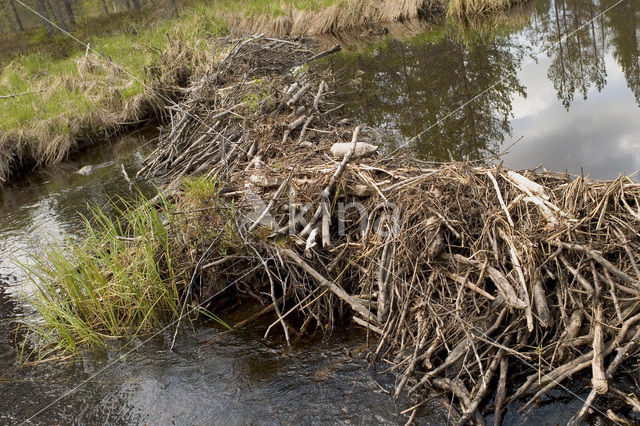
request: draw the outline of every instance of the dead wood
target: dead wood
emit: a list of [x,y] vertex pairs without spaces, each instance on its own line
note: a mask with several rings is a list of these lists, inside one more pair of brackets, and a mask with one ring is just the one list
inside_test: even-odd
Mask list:
[[[234,246],[234,262],[202,261],[213,281],[258,270],[241,284],[267,296],[286,337],[293,326],[285,322],[294,311],[306,319],[297,332],[330,331],[341,315],[366,328],[377,342],[374,354],[391,361],[398,376],[396,396],[405,391],[423,400],[433,387],[448,392],[461,424],[471,420],[483,422],[478,409],[495,396],[494,411],[497,425],[509,401],[524,398],[528,407],[555,387],[565,387],[569,379],[591,373],[593,390],[576,419],[581,419],[603,393],[629,403],[613,390],[619,365],[638,356],[640,275],[637,254],[640,250],[640,185],[623,176],[608,183],[544,171],[520,170],[468,162],[430,164],[399,153],[387,155],[371,148],[368,156],[356,154],[358,144],[372,143],[360,126],[351,125],[330,102],[329,86],[336,84],[331,75],[293,74],[286,71],[313,56],[312,44],[303,40],[274,41],[257,36],[235,42],[224,59],[193,86],[175,113],[173,125],[163,130],[159,146],[146,161],[143,173],[180,183],[180,177],[208,176],[222,188],[193,210],[193,195],[184,187],[176,195],[179,207],[195,211],[186,222],[196,229],[231,225],[241,242]],[[278,295],[287,293],[295,302],[288,312],[279,311]],[[330,156],[332,145],[346,144],[337,160]],[[510,376],[525,378],[510,382]]]

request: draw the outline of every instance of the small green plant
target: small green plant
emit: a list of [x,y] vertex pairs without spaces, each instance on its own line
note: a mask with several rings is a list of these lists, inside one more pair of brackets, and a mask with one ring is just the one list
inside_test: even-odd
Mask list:
[[195,203],[204,202],[216,197],[220,189],[219,181],[217,179],[204,175],[202,176],[185,178],[183,182],[183,189],[185,196]]
[[172,262],[172,250],[169,232],[173,206],[165,199],[161,211],[145,202],[137,206],[120,201],[123,206],[118,213],[119,217],[115,220],[96,208],[92,212],[91,219],[85,219],[86,237],[78,241],[69,240],[64,246],[53,244],[41,255],[33,258],[29,266],[25,266],[30,280],[36,289],[31,301],[42,317],[43,321],[28,325],[31,336],[35,336],[36,345],[26,358],[47,358],[52,355],[74,354],[82,349],[101,347],[109,340],[122,339],[126,344],[138,335],[151,333],[178,316],[180,292],[188,277],[177,271]]

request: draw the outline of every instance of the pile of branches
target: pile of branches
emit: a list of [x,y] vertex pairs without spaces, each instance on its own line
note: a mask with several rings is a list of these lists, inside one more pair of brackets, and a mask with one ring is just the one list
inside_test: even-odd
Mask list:
[[[241,246],[234,254],[203,249],[193,274],[214,274],[218,281],[254,273],[236,286],[256,295],[265,294],[277,318],[272,326],[281,326],[287,343],[295,335],[330,329],[340,317],[351,319],[377,337],[374,353],[397,373],[396,397],[404,391],[420,399],[409,412],[414,417],[434,387],[451,395],[450,415],[459,423],[484,423],[484,416],[491,414],[498,425],[508,402],[519,401],[530,407],[556,386],[564,388],[570,378],[590,377],[591,388],[573,422],[578,424],[594,410],[617,421],[640,409],[640,404],[620,387],[623,368],[638,368],[630,360],[638,358],[640,333],[640,185],[625,177],[605,182],[538,170],[514,171],[502,167],[470,163],[429,164],[399,152],[383,155],[375,150],[376,131],[351,125],[327,99],[330,78],[309,72],[272,74],[259,87],[264,95],[251,108],[246,104],[257,82],[251,70],[243,67],[250,52],[290,53],[288,64],[299,64],[314,55],[300,41],[275,41],[262,37],[239,41],[216,71],[195,86],[142,172],[168,176],[179,199],[179,179],[186,175],[207,175],[220,181],[214,212],[201,207],[189,217],[201,227],[230,212]],[[594,405],[597,396],[618,400],[617,414]]]

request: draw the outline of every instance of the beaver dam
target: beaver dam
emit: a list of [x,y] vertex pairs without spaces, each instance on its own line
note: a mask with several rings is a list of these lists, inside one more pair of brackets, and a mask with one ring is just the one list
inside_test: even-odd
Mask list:
[[[402,151],[379,153],[377,130],[343,116],[331,96],[344,85],[327,72],[314,71],[306,64],[339,48],[321,52],[308,40],[258,37],[224,41],[227,52],[204,77],[192,84],[184,101],[171,107],[171,124],[161,131],[159,147],[147,158],[140,173],[166,181],[165,197],[155,205],[167,234],[121,225],[117,236],[120,252],[108,243],[92,248],[129,260],[136,251],[152,247],[160,279],[152,285],[175,285],[180,299],[167,309],[179,325],[188,312],[219,312],[242,298],[259,299],[265,309],[236,326],[246,326],[259,315],[271,313],[275,320],[266,333],[292,344],[302,335],[328,335],[332,329],[352,322],[365,329],[373,358],[384,361],[397,376],[395,398],[404,393],[415,396],[416,405],[405,410],[410,420],[437,391],[456,423],[484,423],[487,415],[498,425],[508,404],[518,401],[530,408],[556,388],[566,389],[574,380],[589,379],[588,394],[573,421],[577,424],[590,415],[608,417],[616,422],[637,418],[640,404],[619,385],[637,365],[640,334],[640,185],[625,176],[612,181],[598,181],[541,170],[508,170],[494,161],[431,163],[414,159]],[[109,334],[104,322],[77,303],[69,310],[99,333]],[[130,309],[117,308],[104,317],[128,316],[139,331],[149,315],[132,315]],[[92,271],[101,275],[106,288],[122,279],[99,263]],[[77,301],[58,284],[56,298]],[[91,342],[84,336],[77,336],[77,342]],[[121,274],[136,274],[128,267]]]

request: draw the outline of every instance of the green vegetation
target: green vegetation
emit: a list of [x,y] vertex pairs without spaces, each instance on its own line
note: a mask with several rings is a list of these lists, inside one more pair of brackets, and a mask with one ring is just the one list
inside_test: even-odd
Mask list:
[[[97,208],[84,221],[83,237],[79,239],[70,238],[62,243],[52,243],[23,266],[34,289],[30,300],[41,316],[41,321],[26,324],[29,331],[23,345],[23,359],[47,359],[76,355],[80,350],[105,348],[111,342],[127,347],[136,337],[147,336],[171,325],[183,316],[192,319],[199,314],[229,329],[227,324],[207,308],[207,298],[222,289],[221,281],[207,276],[207,271],[194,272],[194,265],[237,252],[242,243],[235,228],[233,205],[223,207],[218,196],[220,184],[216,178],[202,176],[184,180],[178,201],[170,202],[163,198],[155,204],[142,197],[132,203],[119,199],[112,203],[114,212],[110,217]],[[203,285],[191,286],[197,277],[204,278],[206,285],[203,294]]]
[[[0,183],[22,165],[57,163],[80,143],[97,142],[125,125],[162,113],[162,106],[168,102],[166,92],[160,97],[156,92],[146,89],[144,85],[159,86],[165,89],[187,84],[189,78],[198,73],[206,63],[212,62],[216,53],[208,40],[228,34],[232,25],[249,19],[253,16],[266,14],[273,16],[284,13],[282,4],[275,0],[257,0],[242,3],[242,8],[238,9],[238,2],[228,0],[187,2],[178,18],[163,16],[156,18],[150,12],[144,19],[141,13],[112,15],[109,29],[102,35],[91,35],[86,28],[78,35],[100,54],[89,52],[82,46],[62,35],[48,37],[41,31],[32,38],[27,53],[12,59],[0,73]],[[291,6],[316,8],[328,2],[322,0],[290,1]],[[50,52],[42,47],[49,42]]]
[[123,338],[128,341],[138,335],[147,333],[165,325],[179,314],[180,293],[187,280],[186,275],[177,270],[173,264],[172,245],[169,230],[174,206],[164,200],[162,214],[147,202],[137,207],[126,203],[119,213],[120,219],[109,218],[98,210],[94,210],[91,220],[85,222],[86,237],[80,242],[70,240],[63,246],[56,244],[45,250],[44,256],[33,257],[33,266],[25,266],[36,289],[33,298],[33,304],[42,316],[43,322],[29,325],[31,334],[37,336],[35,348],[26,358],[46,358],[52,355],[75,353],[86,347],[103,347],[107,340]]

